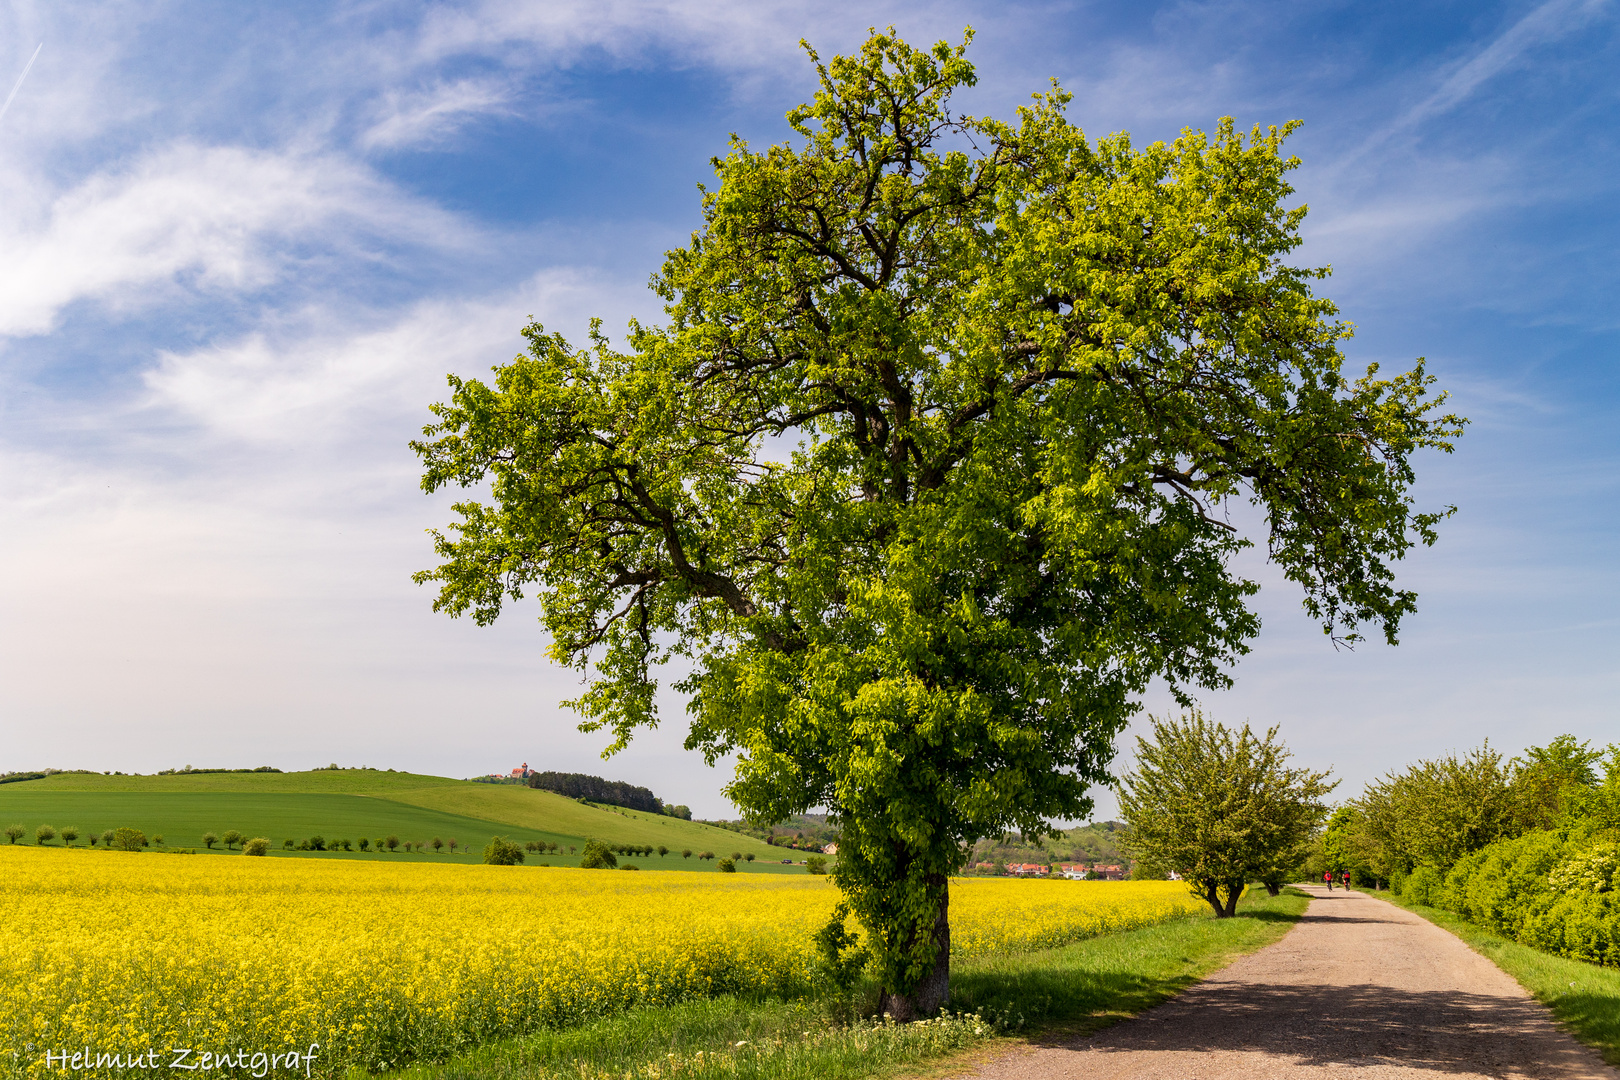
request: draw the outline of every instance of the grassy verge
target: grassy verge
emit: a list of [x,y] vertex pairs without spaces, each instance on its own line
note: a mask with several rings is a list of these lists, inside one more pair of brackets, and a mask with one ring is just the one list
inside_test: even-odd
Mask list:
[[1555,956],[1516,942],[1468,922],[1451,913],[1404,901],[1387,893],[1377,893],[1377,897],[1401,906],[1445,929],[1496,964],[1545,1005],[1576,1038],[1599,1051],[1607,1062],[1620,1067],[1620,970],[1598,966],[1583,961]]
[[1008,1017],[1037,1029],[1085,1034],[1156,1005],[1234,960],[1277,940],[1294,924],[1309,902],[1308,894],[1288,888],[1279,898],[1249,894],[1240,901],[1238,917],[1227,920],[1196,918],[1125,933],[1107,935],[1055,950],[981,958],[963,965],[953,974],[952,1007]]
[[1304,910],[1309,897],[1289,889],[1282,896],[1245,898],[1235,919],[1194,918],[1088,940],[1057,949],[962,962],[953,973],[953,1017],[906,1026],[867,1021],[843,1022],[849,1003],[748,1001],[724,998],[640,1011],[579,1027],[477,1048],[446,1063],[418,1065],[395,1075],[401,1080],[595,1080],[702,1080],[710,1076],[736,1080],[840,1080],[928,1070],[966,1051],[1011,1042],[1034,1033],[1084,1033],[1158,1004],[1227,963],[1280,938]]

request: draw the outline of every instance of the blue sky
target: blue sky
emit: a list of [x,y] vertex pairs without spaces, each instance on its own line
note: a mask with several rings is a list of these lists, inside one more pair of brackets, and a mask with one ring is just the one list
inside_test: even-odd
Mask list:
[[1071,114],[1093,136],[1126,129],[1142,144],[1233,115],[1243,127],[1299,119],[1297,197],[1311,208],[1299,261],[1335,268],[1324,290],[1358,327],[1349,360],[1403,368],[1422,354],[1473,424],[1454,455],[1420,461],[1420,500],[1462,510],[1404,572],[1422,598],[1399,647],[1335,651],[1299,611],[1298,595],[1261,566],[1263,631],[1229,691],[1202,699],[1216,719],[1279,726],[1301,761],[1345,777],[1344,795],[1406,761],[1490,741],[1510,752],[1567,731],[1602,743],[1620,737],[1620,616],[1616,615],[1620,295],[1620,12],[1612,0],[1529,3],[1018,3],[502,2],[429,4],[10,4],[0,11],[0,94],[39,56],[0,122],[0,643],[0,768],[364,764],[462,776],[529,763],[629,778],[707,815],[728,813],[717,773],[681,750],[681,710],[611,763],[557,704],[576,684],[547,663],[534,611],[513,610],[493,629],[436,617],[408,574],[433,561],[424,529],[448,521],[447,500],[422,496],[408,448],[450,371],[473,375],[515,354],[526,315],[577,337],[594,314],[614,327],[659,313],[646,278],[697,223],[697,185],[733,130],[761,146],[787,137],[783,114],[814,86],[797,41],[807,36],[824,55],[854,49],[872,24],[927,42],[973,27],[980,82],[961,107],[1003,117],[1054,76],[1076,95]]

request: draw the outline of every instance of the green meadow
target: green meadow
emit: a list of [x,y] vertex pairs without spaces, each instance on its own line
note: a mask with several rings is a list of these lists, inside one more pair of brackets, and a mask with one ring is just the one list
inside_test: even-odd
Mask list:
[[[483,846],[497,834],[519,843],[535,841],[560,844],[562,852],[527,856],[530,864],[577,865],[578,857],[565,851],[596,838],[612,844],[665,845],[671,854],[627,857],[646,869],[714,870],[716,861],[697,860],[697,852],[755,854],[755,862],[738,862],[740,872],[804,873],[804,867],[782,865],[780,859],[804,856],[713,826],[621,808],[586,804],[551,793],[514,785],[494,785],[414,774],[348,769],[290,773],[215,773],[144,776],[58,774],[41,779],[0,785],[0,825],[22,824],[29,844],[39,824],[77,827],[82,838],[126,825],[163,838],[165,848],[206,851],[201,836],[230,830],[270,839],[274,856],[291,857],[478,861]],[[318,835],[327,840],[396,837],[403,843],[455,839],[471,851],[410,853],[316,852],[284,851],[282,844]]]

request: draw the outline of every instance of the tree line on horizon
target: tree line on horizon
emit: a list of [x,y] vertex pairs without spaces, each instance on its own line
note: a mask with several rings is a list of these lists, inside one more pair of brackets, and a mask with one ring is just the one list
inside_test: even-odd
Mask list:
[[548,770],[532,773],[526,783],[531,788],[545,790],[571,798],[596,803],[602,803],[690,821],[692,811],[685,805],[666,804],[649,789],[622,781],[611,781],[592,775]]

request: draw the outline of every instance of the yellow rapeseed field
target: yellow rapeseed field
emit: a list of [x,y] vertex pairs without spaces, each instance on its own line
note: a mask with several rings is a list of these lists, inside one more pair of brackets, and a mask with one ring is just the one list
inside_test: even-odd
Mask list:
[[[839,893],[825,878],[350,862],[0,847],[0,1026],[1,1070],[24,1076],[176,1075],[188,1066],[240,1076],[335,1075],[354,1065],[379,1070],[537,1028],[578,1022],[633,1007],[725,993],[802,994],[809,988],[812,932],[829,918]],[[1195,913],[1200,907],[1181,884],[968,879],[952,886],[951,909],[955,955],[1043,947]]]

